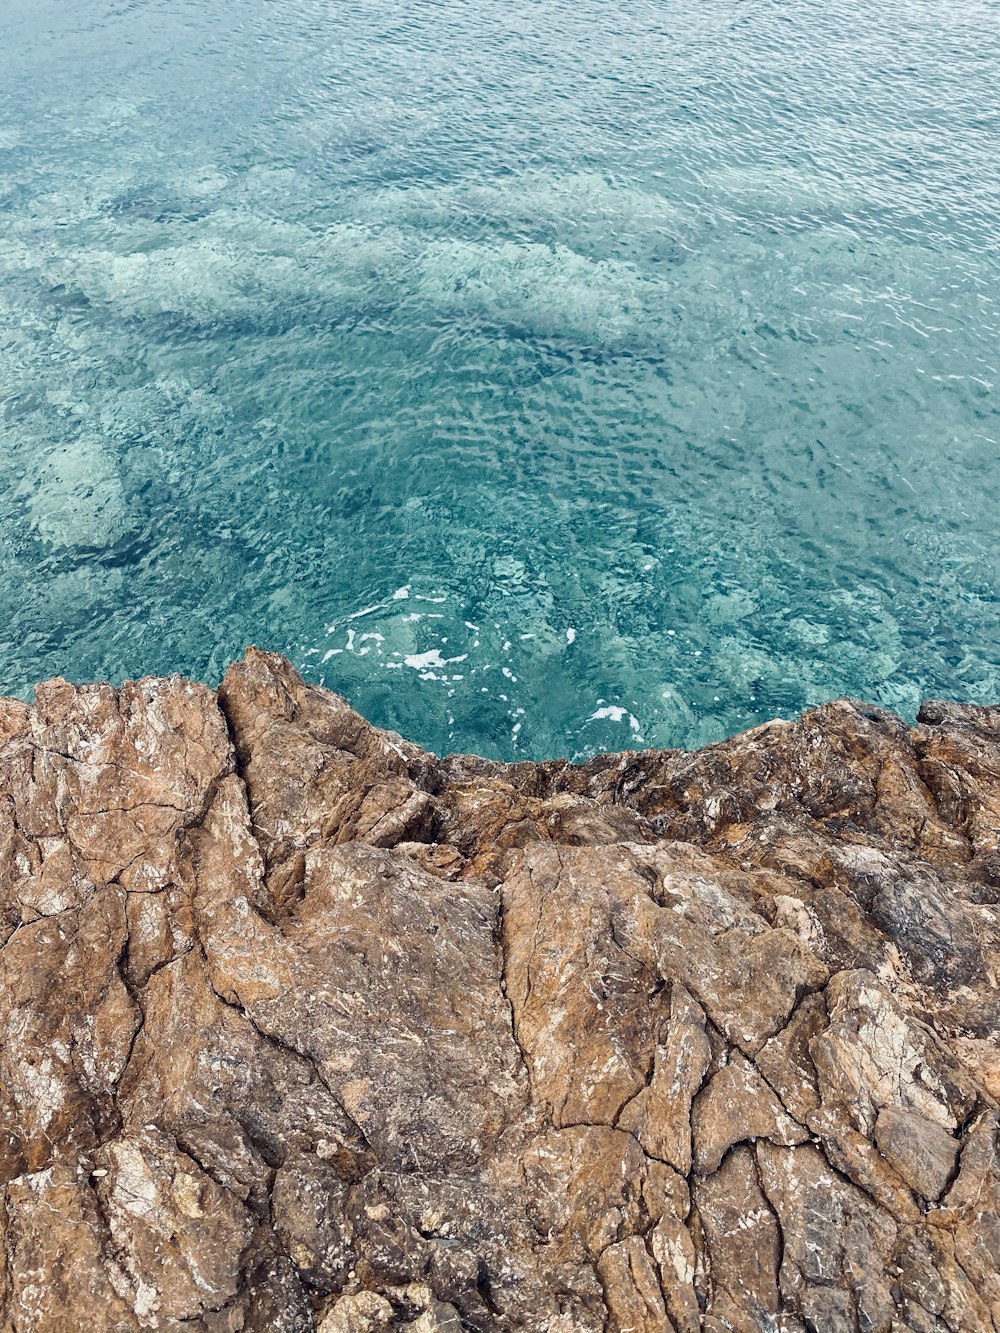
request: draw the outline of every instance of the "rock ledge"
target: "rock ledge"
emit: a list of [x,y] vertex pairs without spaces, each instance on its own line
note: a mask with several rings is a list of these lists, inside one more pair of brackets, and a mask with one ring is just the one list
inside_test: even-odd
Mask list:
[[0,1333],[166,1330],[357,1333],[388,1329],[642,1333],[1000,1333],[1000,710],[928,703],[912,729],[884,712],[843,700],[702,751],[605,755],[583,766],[438,759],[368,724],[332,693],[305,685],[285,659],[251,649],[217,692],[179,678],[74,688],[59,679],[38,687],[35,707],[0,700],[0,1228]]

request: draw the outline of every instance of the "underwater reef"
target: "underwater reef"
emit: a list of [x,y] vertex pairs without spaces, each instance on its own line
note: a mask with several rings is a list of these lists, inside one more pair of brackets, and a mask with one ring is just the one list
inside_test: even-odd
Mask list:
[[658,750],[602,755],[579,765],[436,757],[366,722],[335,694],[304,682],[285,658],[251,649],[215,690],[178,677],[75,687],[59,679],[37,686],[35,705],[0,700],[0,1329],[5,1333],[165,1330],[368,1333],[383,1329],[645,1333],[983,1333],[1000,1328],[1000,708],[926,702],[912,727],[885,711],[843,699],[696,752]]

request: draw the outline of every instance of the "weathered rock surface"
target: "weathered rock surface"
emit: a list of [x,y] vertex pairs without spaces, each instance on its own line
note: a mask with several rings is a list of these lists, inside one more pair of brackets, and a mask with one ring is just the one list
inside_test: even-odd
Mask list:
[[39,687],[35,707],[0,701],[0,1329],[5,1333],[166,1330],[370,1333],[382,1329],[757,1333],[997,1333],[1000,1328],[1000,711],[929,703],[912,729],[882,712],[841,701],[703,751],[607,755],[580,767],[437,759],[367,724],[331,693],[305,686],[285,660],[251,650],[215,693],[179,678],[76,688],[58,680]]

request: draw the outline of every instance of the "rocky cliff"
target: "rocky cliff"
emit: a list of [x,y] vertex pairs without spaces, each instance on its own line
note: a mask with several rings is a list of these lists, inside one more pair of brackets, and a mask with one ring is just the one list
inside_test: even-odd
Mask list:
[[58,680],[38,687],[35,707],[0,701],[0,1221],[2,1333],[164,1330],[372,1333],[381,1329],[759,1333],[982,1333],[1000,1329],[1000,711],[928,703],[916,726],[844,701],[701,751],[606,755],[583,766],[440,760],[366,723],[333,694],[305,686],[286,660],[251,650],[217,692],[179,678],[76,688]]

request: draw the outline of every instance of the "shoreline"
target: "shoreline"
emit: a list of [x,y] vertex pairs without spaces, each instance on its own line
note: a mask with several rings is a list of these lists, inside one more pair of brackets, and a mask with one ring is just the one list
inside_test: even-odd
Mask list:
[[5,967],[0,984],[0,1187],[8,1239],[0,1285],[0,1319],[51,1332],[70,1326],[359,1333],[377,1330],[650,1330],[922,1328],[927,1309],[945,1310],[950,1329],[977,1333],[1000,1313],[1000,1117],[1000,710],[929,701],[912,727],[885,711],[841,700],[700,750],[602,754],[580,765],[437,757],[366,722],[333,693],[305,683],[284,658],[250,649],[215,691],[179,677],[77,687],[58,680],[39,685],[35,706],[0,700],[0,885]]

